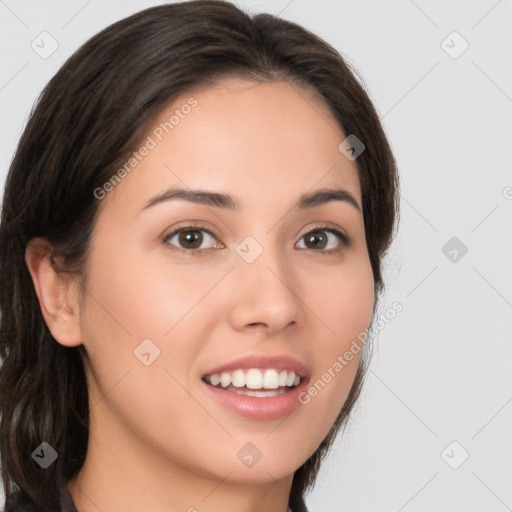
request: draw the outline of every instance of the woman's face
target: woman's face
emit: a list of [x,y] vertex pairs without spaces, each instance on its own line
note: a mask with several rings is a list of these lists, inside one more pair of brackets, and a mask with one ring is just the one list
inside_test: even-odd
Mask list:
[[[164,111],[145,137],[132,161],[98,195],[101,208],[92,237],[85,302],[80,318],[81,337],[90,359],[88,382],[91,395],[91,443],[88,451],[98,459],[111,457],[123,469],[148,463],[164,471],[172,468],[221,480],[261,482],[287,478],[313,453],[329,431],[347,397],[362,353],[354,350],[350,362],[343,356],[370,323],[374,297],[374,282],[365,240],[360,187],[355,163],[337,149],[345,137],[326,108],[311,92],[281,82],[259,83],[229,79],[205,90],[183,95]],[[299,204],[302,196],[342,188],[355,204],[346,199],[314,200]],[[171,189],[182,189],[184,193],[205,192],[191,200],[161,196]],[[302,376],[298,389],[287,386],[297,380],[286,370],[293,370]],[[265,386],[270,389],[254,393],[273,396],[249,396],[241,394]],[[215,390],[205,376],[218,383]],[[317,392],[307,393],[317,383]]]

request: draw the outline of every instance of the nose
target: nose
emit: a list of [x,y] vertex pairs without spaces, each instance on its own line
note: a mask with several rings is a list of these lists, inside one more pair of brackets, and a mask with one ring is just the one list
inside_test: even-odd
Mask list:
[[237,261],[231,277],[236,288],[236,292],[232,295],[232,308],[229,316],[232,327],[237,331],[261,330],[268,334],[274,334],[286,329],[296,328],[304,323],[305,317],[304,291],[300,287],[300,280],[286,260],[285,256],[275,249],[265,248],[259,257],[250,264],[242,258]]

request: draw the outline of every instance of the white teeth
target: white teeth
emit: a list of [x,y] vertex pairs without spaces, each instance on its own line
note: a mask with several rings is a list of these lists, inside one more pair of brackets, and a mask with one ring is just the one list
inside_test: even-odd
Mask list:
[[245,376],[245,384],[247,388],[252,389],[261,389],[263,386],[263,381],[262,372],[257,369],[249,369]]
[[262,391],[240,390],[238,389],[233,391],[235,392],[235,393],[247,396],[260,397],[270,397],[279,395],[288,392],[284,389],[275,391],[274,390]]
[[246,383],[245,374],[243,370],[235,370],[232,374],[232,385],[239,388],[245,386]]
[[226,372],[222,372],[220,375],[220,379],[221,385],[223,388],[227,388],[231,383],[231,374]]
[[266,371],[263,381],[263,387],[267,389],[275,389],[279,387],[279,380],[277,371],[273,369],[271,369]]
[[294,385],[295,377],[295,373],[296,372],[292,371],[288,373],[287,382],[287,386],[289,386],[289,387]]
[[[237,388],[241,388],[246,387],[247,389],[256,390],[266,389],[273,390],[283,386],[291,387],[295,387],[300,384],[301,378],[293,371],[270,369],[262,369],[252,368],[247,370],[238,369],[232,372],[225,372],[212,374],[205,377],[205,380],[215,387],[219,385],[223,388],[228,388],[231,384]],[[249,394],[249,396],[261,396],[259,395],[253,395],[244,390],[241,394]],[[262,396],[275,396],[265,392]],[[279,390],[285,392],[287,390]]]

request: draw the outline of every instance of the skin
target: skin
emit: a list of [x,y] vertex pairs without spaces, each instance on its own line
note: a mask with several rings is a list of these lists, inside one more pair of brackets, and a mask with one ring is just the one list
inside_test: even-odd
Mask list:
[[[26,258],[46,322],[56,341],[68,347],[84,344],[89,357],[86,373],[90,397],[91,423],[87,459],[78,477],[67,484],[79,512],[150,510],[154,512],[184,511],[215,512],[223,510],[286,512],[293,473],[308,459],[328,433],[348,395],[359,361],[360,353],[307,404],[278,420],[248,420],[228,411],[210,397],[199,378],[211,368],[249,354],[289,355],[308,365],[313,383],[349,348],[353,340],[369,326],[374,298],[374,281],[367,250],[362,213],[346,201],[331,201],[301,212],[294,207],[302,193],[338,186],[350,192],[362,209],[361,193],[356,164],[343,156],[337,148],[345,136],[315,92],[280,82],[256,82],[231,79],[177,98],[155,122],[155,127],[193,96],[198,103],[103,200],[91,241],[84,308],[80,308],[76,284],[68,274],[55,274],[44,254],[46,240],[34,239],[27,247]],[[178,200],[164,202],[142,211],[147,201],[172,186],[215,191],[231,195],[244,206],[240,212]],[[192,220],[201,221],[214,237],[203,231],[202,253],[180,253],[178,236],[164,242],[162,238]],[[329,242],[325,248],[308,247],[306,233],[326,222],[331,223],[350,238],[348,247],[336,235],[323,231]],[[161,355],[148,367],[133,355],[134,349],[147,337],[160,348]],[[263,247],[263,253],[249,265],[234,250],[249,235]],[[249,469],[236,456],[246,442],[253,442],[263,457]]]

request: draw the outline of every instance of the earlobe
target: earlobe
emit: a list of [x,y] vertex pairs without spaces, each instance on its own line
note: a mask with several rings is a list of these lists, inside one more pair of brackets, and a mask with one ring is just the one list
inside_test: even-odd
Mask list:
[[41,238],[32,238],[27,245],[25,252],[25,260],[33,282],[45,322],[56,341],[65,346],[76,346],[82,343],[79,318],[79,307],[72,291],[72,281],[67,273],[58,272],[52,264],[50,257],[52,247],[48,240]]

